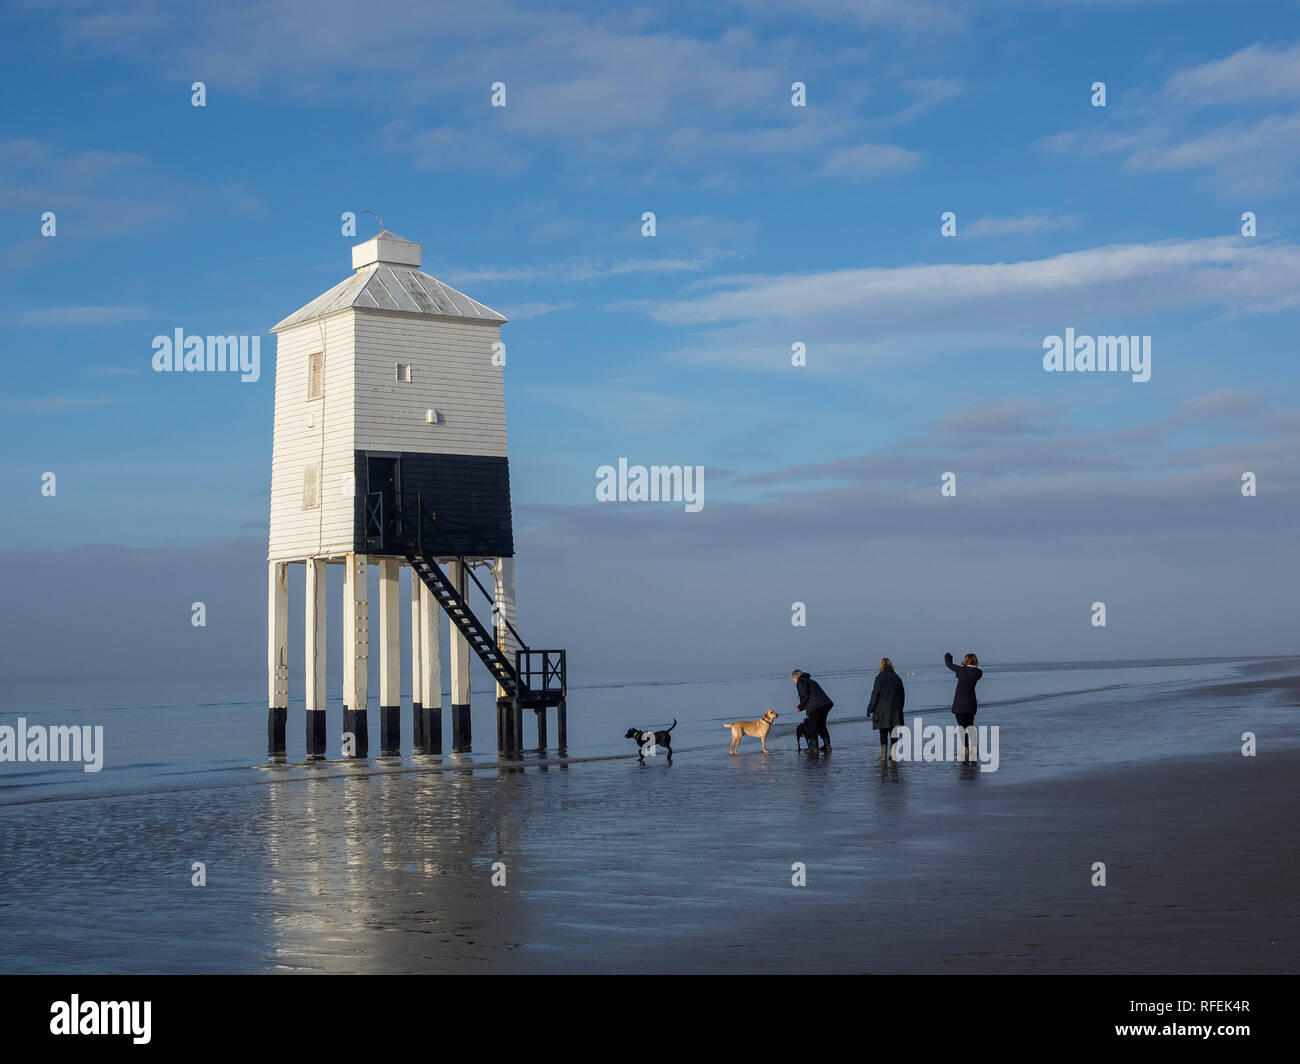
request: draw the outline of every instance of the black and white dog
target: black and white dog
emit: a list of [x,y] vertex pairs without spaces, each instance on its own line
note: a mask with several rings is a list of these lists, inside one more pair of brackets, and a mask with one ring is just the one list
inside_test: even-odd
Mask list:
[[646,750],[650,749],[652,753],[654,746],[662,747],[666,750],[668,763],[672,762],[672,754],[670,734],[677,722],[675,718],[669,729],[650,732],[629,728],[624,738],[636,740],[639,748],[638,756],[640,763],[644,764]]

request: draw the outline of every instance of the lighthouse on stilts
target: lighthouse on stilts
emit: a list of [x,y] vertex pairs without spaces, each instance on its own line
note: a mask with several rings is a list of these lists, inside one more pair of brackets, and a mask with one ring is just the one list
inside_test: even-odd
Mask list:
[[287,662],[288,565],[305,565],[306,756],[318,759],[326,754],[326,566],[343,566],[343,755],[367,756],[370,625],[367,567],[378,566],[379,738],[383,756],[401,753],[401,582],[407,569],[413,752],[443,752],[441,625],[448,619],[452,750],[471,750],[470,654],[485,663],[497,687],[497,749],[512,756],[522,751],[524,710],[535,711],[539,749],[546,748],[546,708],[556,706],[559,749],[566,747],[566,663],[564,651],[530,649],[516,630],[515,580],[500,328],[507,318],[420,271],[422,246],[385,231],[352,248],[352,276],[278,323],[269,543],[269,753],[284,758],[289,682]]

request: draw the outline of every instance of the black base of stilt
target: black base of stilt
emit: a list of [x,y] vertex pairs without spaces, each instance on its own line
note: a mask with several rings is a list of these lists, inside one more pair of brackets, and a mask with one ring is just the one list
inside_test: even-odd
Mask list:
[[424,744],[423,714],[421,705],[419,701],[413,702],[413,752],[421,752]]
[[560,754],[564,753],[567,747],[567,721],[566,702],[562,700],[558,703],[557,710],[557,728],[558,734],[557,738],[558,750]]
[[537,749],[544,752],[547,746],[547,724],[546,707],[539,707],[534,710],[538,736]]
[[509,755],[518,755],[522,747],[522,710],[513,699],[503,698],[497,701],[497,730],[498,752]]
[[442,754],[442,711],[440,705],[435,707],[421,707],[423,744],[421,748],[422,752],[430,754]]
[[286,751],[286,737],[287,709],[283,707],[271,707],[268,711],[268,753],[271,757],[284,758]]
[[361,758],[368,757],[368,727],[367,710],[364,708],[353,710],[345,706],[343,710],[344,755],[348,757],[348,749],[346,737],[349,733],[354,737],[351,746],[351,756]]
[[309,759],[323,758],[326,748],[326,712],[322,710],[307,710],[306,715],[306,754]]
[[380,706],[381,753],[384,757],[400,754],[400,706]]
[[453,704],[451,708],[452,720],[452,743],[454,752],[470,752],[472,744],[472,736],[470,706]]

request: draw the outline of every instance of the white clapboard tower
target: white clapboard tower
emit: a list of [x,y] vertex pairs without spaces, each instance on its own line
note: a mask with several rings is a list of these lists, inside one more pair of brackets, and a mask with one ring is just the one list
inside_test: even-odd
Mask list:
[[[385,231],[352,248],[352,275],[278,323],[269,539],[270,752],[283,757],[288,683],[286,660],[287,565],[305,564],[307,756],[325,754],[326,564],[344,566],[343,754],[367,754],[368,564],[379,568],[380,738],[384,755],[400,748],[400,569],[410,568],[410,634],[415,751],[442,752],[440,629],[443,612],[450,624],[453,749],[470,749],[469,655],[475,651],[497,679],[499,699],[521,719],[520,704],[536,704],[526,683],[508,674],[514,670],[514,567],[500,326],[508,319],[421,271],[421,245]],[[491,571],[492,602],[471,603],[473,584],[488,594],[474,570]],[[510,719],[510,735],[497,734],[503,742],[518,735],[519,721]],[[487,627],[476,620],[474,608],[492,617]]]

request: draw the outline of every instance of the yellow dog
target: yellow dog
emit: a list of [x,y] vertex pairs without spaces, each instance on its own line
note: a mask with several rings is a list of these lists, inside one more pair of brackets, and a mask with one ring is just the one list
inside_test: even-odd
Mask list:
[[746,735],[759,738],[762,744],[762,750],[766,754],[766,737],[773,723],[778,716],[775,711],[769,710],[759,720],[725,723],[723,726],[731,729],[732,735],[729,754],[736,754],[739,742]]

